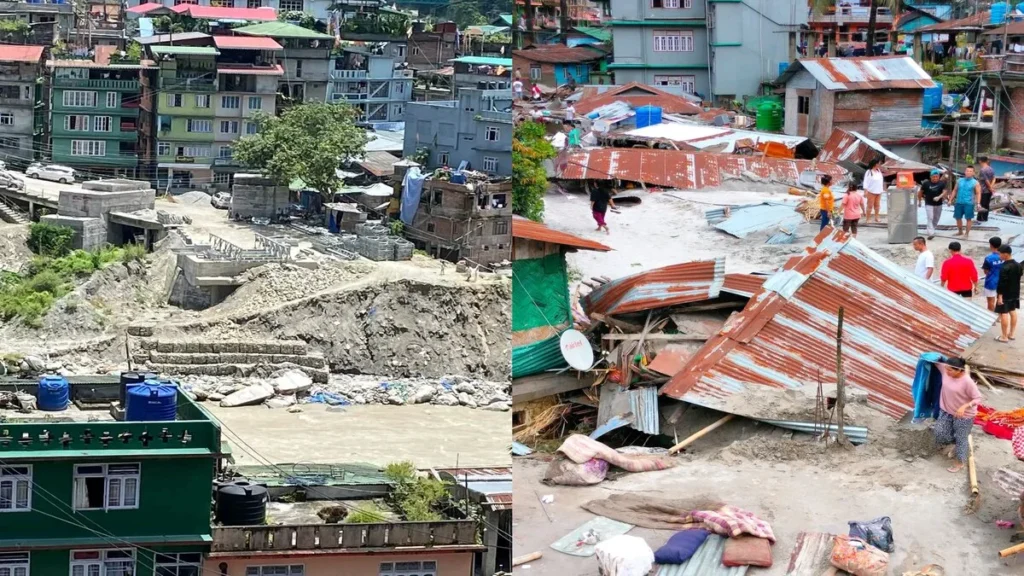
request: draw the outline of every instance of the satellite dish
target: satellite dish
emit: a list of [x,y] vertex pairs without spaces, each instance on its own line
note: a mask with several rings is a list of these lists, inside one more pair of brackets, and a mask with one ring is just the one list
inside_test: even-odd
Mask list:
[[594,353],[590,343],[583,333],[573,329],[564,331],[560,338],[560,347],[563,357],[572,368],[583,371],[588,370],[593,366],[594,360]]

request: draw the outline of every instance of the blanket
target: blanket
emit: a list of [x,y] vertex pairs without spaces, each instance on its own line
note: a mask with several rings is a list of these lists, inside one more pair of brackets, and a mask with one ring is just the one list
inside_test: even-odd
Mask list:
[[585,435],[575,434],[567,438],[558,450],[575,463],[582,464],[596,458],[631,472],[641,472],[663,470],[675,466],[675,461],[668,456],[661,456],[626,454],[618,452],[604,444]]
[[775,542],[774,534],[769,524],[750,512],[737,507],[724,504],[709,498],[675,499],[658,499],[646,495],[626,494],[616,494],[606,499],[587,502],[581,507],[593,513],[645,528],[679,531],[689,529],[702,528],[714,533],[729,537],[747,534]]

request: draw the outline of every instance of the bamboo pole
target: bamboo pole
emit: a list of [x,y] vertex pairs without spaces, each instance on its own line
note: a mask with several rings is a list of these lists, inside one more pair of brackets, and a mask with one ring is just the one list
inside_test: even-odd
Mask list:
[[669,449],[669,453],[672,454],[676,453],[712,431],[720,427],[733,419],[736,416],[730,413],[712,424],[704,428],[683,440]]
[[975,463],[973,440],[973,435],[969,435],[968,439],[969,443],[969,450],[968,467],[971,492],[975,497],[979,495],[979,488]]
[[540,559],[543,555],[543,553],[539,551],[528,554],[520,556],[514,558],[512,564],[513,567]]
[[845,387],[845,376],[843,370],[842,351],[844,308],[840,307],[838,311],[837,333],[836,340],[836,357],[837,393],[835,411],[837,419],[837,442],[841,445],[847,445],[847,440],[844,429],[845,423],[845,417],[844,412],[846,400]]
[[1024,552],[1024,543],[1023,543],[1001,550],[998,554],[1000,558],[1004,558],[1013,555]]

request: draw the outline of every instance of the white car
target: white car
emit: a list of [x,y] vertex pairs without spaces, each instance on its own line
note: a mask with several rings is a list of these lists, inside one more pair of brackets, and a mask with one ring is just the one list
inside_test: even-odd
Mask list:
[[27,168],[25,172],[26,176],[30,177],[58,182],[65,184],[75,182],[75,172],[72,168],[58,165],[34,163]]
[[211,204],[214,208],[221,209],[229,209],[231,202],[231,194],[226,192],[217,192],[211,199]]

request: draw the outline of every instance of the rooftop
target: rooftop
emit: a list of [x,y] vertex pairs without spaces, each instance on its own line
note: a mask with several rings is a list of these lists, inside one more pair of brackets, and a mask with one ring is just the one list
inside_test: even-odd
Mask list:
[[217,48],[222,49],[251,50],[283,50],[282,46],[272,38],[266,37],[226,36],[217,35],[213,37],[214,43]]
[[394,172],[394,164],[400,159],[386,151],[370,151],[364,153],[362,159],[356,161],[355,163],[371,174],[378,177],[389,175]]
[[463,56],[449,61],[472,65],[503,66],[509,69],[512,65],[512,59],[510,58],[487,57],[477,56]]
[[195,19],[212,20],[255,21],[277,22],[277,12],[271,7],[252,8],[245,8],[223,7],[203,6],[192,4],[180,4],[170,9],[174,12],[187,15]]
[[266,76],[280,76],[284,74],[283,66],[279,64],[264,66],[251,66],[232,64],[219,64],[217,68],[218,73],[227,74]]
[[807,70],[825,89],[842,91],[853,90],[896,89],[918,89],[931,88],[936,86],[933,80],[913,58],[902,56],[885,56],[879,57],[827,58],[799,59],[778,78],[778,84],[784,84],[802,69]]
[[46,49],[42,46],[22,45],[0,45],[0,62],[14,62],[37,63],[41,61],[44,49]]
[[108,69],[135,70],[154,67],[155,63],[149,60],[142,60],[138,62],[116,61],[112,62],[113,57],[118,51],[117,46],[103,45],[98,45],[93,48],[91,59],[83,58],[72,58],[58,59],[47,61],[47,66],[54,68],[91,68]]
[[586,47],[569,47],[562,45],[552,44],[550,45],[537,45],[514,51],[514,56],[520,58],[536,62],[547,63],[578,63],[596,61],[604,59],[606,54]]
[[217,48],[208,46],[175,46],[154,45],[149,48],[153,54],[158,56],[163,55],[192,55],[215,56],[220,54]]
[[162,34],[144,37],[138,37],[133,40],[142,45],[159,44],[167,42],[180,42],[210,38],[210,35],[202,32],[183,32],[185,33],[166,34]]
[[275,21],[251,25],[233,29],[234,33],[252,36],[262,36],[276,38],[289,38],[334,40],[333,36],[325,34],[286,22]]
[[583,95],[574,107],[579,114],[585,115],[602,106],[621,101],[626,103],[635,109],[646,105],[652,105],[661,108],[664,114],[676,114],[693,115],[703,113],[703,108],[681,96],[669,93],[649,85],[634,82],[599,93],[596,89],[584,88]]
[[598,251],[608,251],[613,250],[606,245],[571,234],[553,229],[542,223],[532,221],[519,216],[513,216],[512,234],[514,238],[529,240],[561,245],[573,248]]
[[935,32],[942,33],[973,30],[981,30],[989,27],[991,20],[989,11],[985,10],[963,18],[941,22],[919,28],[913,31],[913,33],[928,33]]

